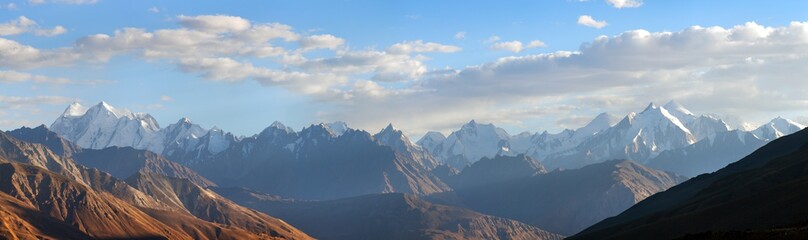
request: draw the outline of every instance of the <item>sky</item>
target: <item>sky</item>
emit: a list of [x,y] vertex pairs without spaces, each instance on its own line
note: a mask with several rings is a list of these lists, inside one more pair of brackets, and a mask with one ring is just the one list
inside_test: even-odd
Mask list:
[[431,130],[447,133],[472,120],[494,123],[512,134],[581,127],[602,111],[620,115],[642,110],[650,102],[678,101],[697,114],[719,114],[758,124],[781,115],[805,123],[808,115],[808,1],[650,1],[646,0],[468,1],[300,1],[273,0],[247,1],[184,1],[40,0],[0,1],[0,130],[52,123],[72,101],[92,105],[104,100],[115,107],[150,113],[164,127],[185,116],[206,128],[216,127],[242,135],[253,135],[277,120],[298,130],[310,124],[342,120],[351,127],[376,132],[390,123],[416,138]]

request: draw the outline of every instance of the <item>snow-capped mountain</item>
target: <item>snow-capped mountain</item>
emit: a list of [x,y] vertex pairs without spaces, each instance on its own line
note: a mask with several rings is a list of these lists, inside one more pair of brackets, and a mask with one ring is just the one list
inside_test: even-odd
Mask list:
[[574,148],[585,140],[590,138],[596,134],[617,124],[620,120],[619,116],[604,112],[595,117],[590,123],[573,131],[568,129],[556,134],[551,134],[546,131],[540,134],[536,134],[531,137],[531,147],[526,150],[526,154],[536,159],[544,159],[549,155]]
[[740,130],[734,130],[716,133],[694,144],[682,148],[669,150],[661,152],[658,156],[648,161],[648,166],[658,169],[673,172],[682,176],[693,177],[705,173],[710,173],[720,169],[735,161],[748,155],[768,142],[767,140],[759,138],[752,133]]
[[156,152],[162,152],[164,147],[163,140],[163,135],[157,122],[151,115],[143,113],[133,113],[127,110],[114,108],[104,101],[91,107],[87,108],[78,103],[71,104],[64,112],[51,126],[51,130],[57,133],[66,139],[84,148],[99,149],[111,146],[130,146],[140,149],[146,149]]
[[431,154],[436,152],[437,147],[444,141],[445,141],[446,137],[441,133],[440,132],[430,131],[425,134],[421,139],[416,142],[416,144],[422,147],[428,152]]
[[585,126],[574,130],[567,129],[557,133],[550,133],[546,131],[539,133],[522,132],[516,135],[509,135],[506,131],[491,124],[480,124],[473,120],[462,126],[460,130],[453,132],[449,137],[445,137],[439,132],[429,132],[416,143],[421,146],[434,156],[443,164],[447,164],[460,170],[484,157],[493,158],[499,155],[516,156],[520,154],[525,154],[536,159],[542,159],[551,154],[574,148],[583,141],[591,137],[597,133],[614,125],[621,119],[615,115],[606,113],[601,113]]
[[677,118],[680,122],[684,124],[688,124],[697,119],[696,115],[679,103],[674,100],[672,100],[661,107],[665,108],[668,112],[668,113],[672,115]]
[[764,124],[751,132],[761,139],[773,140],[783,136],[791,134],[796,132],[805,128],[805,126],[791,120],[780,117],[778,117],[765,124]]
[[[430,153],[444,163],[456,168],[461,169],[470,164],[479,160],[484,157],[491,158],[504,151],[506,152],[510,151],[508,142],[510,137],[504,129],[497,127],[492,124],[481,124],[472,119],[470,122],[464,125],[458,130],[453,132],[440,143],[433,148]],[[439,138],[435,134],[431,134],[429,138]],[[422,139],[421,143],[433,140]]]
[[558,167],[565,168],[575,168],[610,159],[630,159],[642,162],[654,157],[662,151],[684,147],[696,142],[695,138],[683,123],[664,108],[651,103],[641,113],[630,113],[618,124],[600,132],[585,140],[575,148],[548,156],[543,163],[551,169]]
[[409,138],[401,131],[396,129],[390,124],[372,137],[382,145],[391,147],[395,151],[399,153],[408,155],[411,158],[422,165],[425,169],[430,170],[440,164],[424,149],[421,146],[412,144]]
[[722,132],[726,132],[730,130],[730,126],[722,120],[708,115],[703,115],[694,119],[687,123],[686,122],[686,127],[689,129],[696,139],[698,141]]

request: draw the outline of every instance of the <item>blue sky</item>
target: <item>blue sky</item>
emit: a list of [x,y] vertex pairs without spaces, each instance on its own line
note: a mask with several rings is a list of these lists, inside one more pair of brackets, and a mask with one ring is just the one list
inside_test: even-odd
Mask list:
[[[634,6],[621,8],[608,1],[417,1],[201,1],[191,4],[187,1],[46,0],[42,1],[0,1],[0,38],[55,55],[33,60],[21,54],[1,54],[0,69],[8,75],[0,83],[0,129],[12,129],[23,125],[50,124],[72,100],[91,105],[103,100],[117,107],[150,113],[164,126],[186,116],[205,127],[215,126],[240,134],[256,133],[277,119],[297,129],[315,122],[345,120],[351,126],[376,131],[390,122],[416,137],[427,130],[449,131],[472,119],[495,123],[511,132],[551,130],[580,126],[600,112],[609,111],[619,115],[640,110],[649,102],[675,99],[698,113],[733,114],[758,124],[779,115],[803,120],[808,100],[800,89],[802,72],[783,74],[782,66],[801,66],[807,55],[800,24],[808,19],[808,1],[634,1]],[[148,34],[163,30],[192,30],[216,35],[226,45],[238,40],[231,37],[271,22],[290,27],[295,40],[272,38],[265,45],[282,48],[286,56],[295,55],[299,60],[245,54],[247,45],[239,43],[233,50],[213,51],[225,45],[187,45],[182,42],[123,43],[111,41],[82,45],[82,40],[97,34],[112,36],[126,28],[137,28]],[[200,16],[230,17],[249,22],[249,27],[223,31],[211,30],[208,20],[221,23],[225,20]],[[698,39],[707,33],[725,37],[752,28],[770,32],[751,39]],[[650,34],[652,43],[621,44],[615,41],[639,28]],[[413,46],[418,43],[435,44],[428,50],[391,54],[390,47],[398,43]],[[326,34],[342,41],[320,41],[312,50],[301,50],[302,40]],[[583,14],[606,24],[599,29],[578,23]],[[518,40],[523,47],[520,52],[495,49]],[[600,36],[605,36],[611,44],[588,48]],[[693,26],[718,27],[724,32],[707,30],[685,31]],[[749,69],[748,62],[756,63],[752,74],[742,72]],[[717,44],[706,52],[699,45]],[[671,48],[682,56],[664,55]],[[20,24],[21,16],[36,24]],[[277,74],[307,74],[304,78]],[[60,83],[52,78],[69,79],[70,83]],[[180,54],[166,48],[184,48]],[[234,62],[202,62],[226,59]],[[663,32],[679,36],[668,39]],[[525,47],[536,40],[537,47]],[[66,31],[55,31],[58,25]],[[147,55],[158,51],[160,56]]]

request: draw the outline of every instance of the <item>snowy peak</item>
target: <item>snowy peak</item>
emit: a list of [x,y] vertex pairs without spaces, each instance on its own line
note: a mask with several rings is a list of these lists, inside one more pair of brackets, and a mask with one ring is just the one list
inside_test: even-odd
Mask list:
[[286,134],[291,134],[295,132],[291,127],[289,127],[278,121],[274,121],[271,125],[263,130],[259,135],[264,135],[268,134],[275,133],[278,131],[280,131]]
[[778,117],[752,131],[756,136],[763,139],[772,140],[776,139],[780,137],[794,133],[805,128],[805,126],[789,119],[787,119],[780,117]]
[[385,128],[373,136],[376,140],[380,142],[384,145],[391,146],[400,144],[410,146],[411,144],[409,140],[401,131],[394,128],[392,124],[388,124]]
[[325,123],[324,125],[329,132],[336,137],[340,136],[350,129],[345,122],[340,121],[336,121],[336,122],[329,123]]
[[446,137],[441,133],[439,132],[431,131],[426,133],[423,137],[416,142],[416,144],[422,147],[431,154],[436,155],[436,149],[441,143],[445,141]]
[[68,106],[62,115],[64,117],[78,117],[84,115],[87,111],[88,109],[84,106],[77,102],[74,102]]
[[619,116],[604,112],[595,117],[592,121],[585,126],[580,128],[575,131],[576,135],[580,137],[587,137],[592,135],[598,132],[613,126],[621,120]]
[[640,124],[640,127],[648,127],[653,128],[653,127],[670,123],[677,127],[681,130],[685,132],[690,133],[690,132],[679,119],[672,115],[666,108],[662,107],[658,107],[652,103],[644,110],[644,111],[636,115],[633,120],[633,124]]
[[696,119],[697,117],[689,110],[679,103],[674,100],[671,100],[663,106],[669,113],[678,119],[683,123],[686,124]]

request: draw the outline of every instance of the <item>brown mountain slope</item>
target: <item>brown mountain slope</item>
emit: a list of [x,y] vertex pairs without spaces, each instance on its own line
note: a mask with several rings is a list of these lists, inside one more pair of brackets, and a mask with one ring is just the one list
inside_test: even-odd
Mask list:
[[91,237],[75,229],[64,222],[60,221],[40,212],[36,209],[21,201],[4,193],[0,192],[0,239],[34,239],[49,238],[54,239],[58,238],[67,239],[88,239]]
[[19,140],[3,132],[0,132],[0,157],[8,160],[32,165],[47,169],[69,178],[87,184],[82,177],[81,167],[76,164],[70,158],[63,158],[53,152],[47,147],[41,144],[31,143]]
[[640,239],[644,238],[667,239],[687,236],[693,238],[700,236],[706,238],[719,238],[720,234],[712,235],[718,232],[728,233],[743,231],[762,233],[776,233],[782,227],[797,234],[805,235],[804,227],[808,225],[808,179],[808,129],[776,140],[759,149],[750,155],[714,173],[701,175],[666,191],[655,195],[641,202],[617,216],[605,220],[579,233],[573,239]]
[[130,185],[162,201],[176,205],[202,220],[238,227],[254,233],[263,233],[273,237],[288,237],[296,239],[305,239],[310,237],[282,221],[251,209],[240,206],[210,190],[205,189],[186,179],[173,178],[151,173],[138,172],[126,180]]
[[451,204],[471,209],[486,214],[518,220],[546,230],[563,234],[573,234],[601,220],[619,213],[645,198],[657,192],[662,191],[686,180],[674,174],[651,169],[629,160],[614,160],[587,166],[579,169],[559,171],[499,183],[461,189],[448,193],[437,194],[429,197],[435,202]]
[[131,206],[107,193],[94,191],[65,177],[38,167],[15,163],[2,163],[0,167],[0,191],[13,197],[30,207],[92,237],[97,238],[138,238],[160,236],[179,239],[189,237],[159,222],[136,208]]
[[[90,169],[74,163],[71,158],[62,158],[54,154],[46,146],[20,141],[0,131],[0,162],[10,164],[15,175],[0,172],[0,185],[7,187],[0,190],[19,197],[29,210],[25,211],[10,204],[2,209],[17,209],[25,214],[7,215],[8,223],[15,223],[4,237],[9,238],[15,235],[61,238],[74,238],[69,231],[57,231],[52,234],[37,229],[47,222],[60,223],[53,226],[44,225],[45,230],[66,227],[76,232],[95,237],[127,238],[134,237],[168,237],[174,239],[307,239],[306,235],[284,223],[280,224],[266,221],[254,223],[266,228],[292,229],[286,232],[280,231],[275,233],[255,228],[248,230],[235,226],[204,221],[189,214],[185,208],[163,202],[130,186],[125,182],[97,169]],[[50,167],[57,170],[65,170],[67,165],[75,171],[61,171],[65,176],[28,164],[33,164]],[[162,231],[147,231],[139,224],[153,227],[158,225]],[[32,189],[31,185],[19,179],[27,179],[37,183],[38,188]],[[110,211],[129,218],[116,218]],[[71,197],[80,199],[73,201],[65,201]],[[87,239],[80,235],[74,239]],[[24,227],[27,225],[37,226],[34,228]],[[139,220],[130,218],[143,218],[148,220]],[[44,220],[35,216],[45,216]],[[41,207],[37,203],[46,205]],[[135,227],[128,226],[135,223]],[[20,168],[28,171],[19,171]],[[35,194],[46,194],[41,196]]]
[[73,156],[78,163],[87,167],[96,168],[109,173],[118,178],[125,179],[139,172],[147,172],[171,177],[188,179],[198,185],[204,187],[215,186],[216,184],[198,174],[192,170],[177,163],[166,159],[159,155],[145,150],[137,150],[130,147],[111,147],[99,150],[85,149]]
[[282,218],[318,238],[327,239],[562,239],[560,235],[553,234],[529,225],[512,220],[489,216],[465,209],[430,203],[412,195],[398,193],[369,195],[343,199],[323,201],[303,201],[281,200],[275,197],[247,191],[242,189],[219,189],[225,196],[245,205]]

